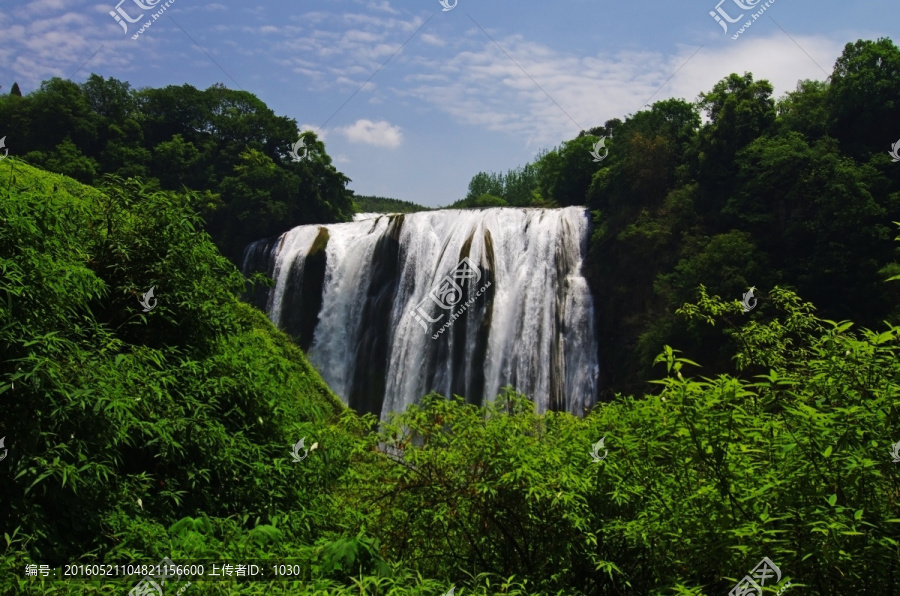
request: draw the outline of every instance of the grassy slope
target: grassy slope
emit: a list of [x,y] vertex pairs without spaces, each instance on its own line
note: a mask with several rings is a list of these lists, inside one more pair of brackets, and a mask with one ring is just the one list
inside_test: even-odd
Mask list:
[[[103,191],[83,184],[67,176],[41,170],[15,158],[9,158],[6,163],[0,162],[0,193],[19,193],[28,191],[48,198],[55,207],[60,209],[72,205],[84,207],[104,196]],[[266,339],[272,352],[295,364],[295,371],[303,380],[298,397],[301,401],[313,396],[328,403],[332,414],[339,414],[344,408],[342,402],[330,389],[303,353],[286,334],[274,327],[264,314],[236,299],[227,305],[242,314],[246,333],[251,331]]]
[[[11,452],[0,470],[0,532],[9,537],[0,565],[0,593],[44,593],[51,588],[21,579],[26,562],[60,565],[76,561],[147,560],[245,552],[248,538],[258,537],[256,555],[275,553],[291,544],[312,543],[328,525],[326,504],[311,506],[343,468],[338,460],[329,468],[291,466],[290,446],[305,434],[307,448],[318,439],[320,457],[351,439],[334,424],[346,410],[299,350],[258,311],[238,301],[232,290],[240,288],[240,277],[171,194],[102,192],[11,158],[0,164],[0,410],[0,433]],[[157,285],[158,306],[144,315],[136,299],[152,283]],[[202,537],[206,551],[187,547]]]

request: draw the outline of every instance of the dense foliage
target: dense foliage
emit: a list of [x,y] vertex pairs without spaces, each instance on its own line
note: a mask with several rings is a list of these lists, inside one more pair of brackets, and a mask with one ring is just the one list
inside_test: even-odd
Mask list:
[[450,206],[454,208],[502,207],[509,206],[517,207],[526,206],[551,206],[553,205],[543,200],[537,190],[540,179],[538,178],[539,168],[531,163],[525,166],[511,170],[504,174],[480,172],[473,177],[469,184],[467,196],[463,199]]
[[[432,396],[397,417],[368,443],[382,442],[392,464],[371,456],[369,467],[359,470],[345,503],[372,527],[390,555],[414,561],[430,575],[447,574],[459,584],[474,570],[518,577],[535,594],[724,594],[765,556],[784,572],[783,582],[819,595],[896,593],[899,569],[897,499],[900,474],[890,458],[900,403],[900,327],[854,332],[850,322],[834,323],[813,317],[813,307],[786,290],[772,291],[774,317],[764,322],[750,322],[732,332],[742,347],[736,355],[741,369],[766,371],[749,381],[729,376],[690,378],[688,370],[693,364],[668,347],[656,360],[667,367],[660,393],[640,399],[620,398],[579,419],[559,412],[536,416],[531,402],[510,392],[485,408]],[[704,294],[698,305],[686,305],[680,315],[700,324],[719,324],[742,318],[741,306]],[[588,454],[591,443],[605,437],[606,460],[595,464]]]
[[[188,85],[132,90],[127,82],[92,75],[81,85],[54,77],[27,95],[0,95],[0,125],[11,153],[38,167],[70,176],[87,184],[97,184],[104,174],[143,177],[150,187],[173,191],[185,187],[202,193],[201,207],[207,230],[226,257],[236,263],[248,242],[277,235],[299,224],[348,221],[352,215],[352,192],[345,188],[350,179],[336,170],[323,145],[311,131],[298,136],[296,120],[276,115],[253,94],[216,85],[202,91]],[[308,158],[296,162],[288,154],[300,137],[309,149]]]
[[[565,413],[536,414],[532,402],[509,388],[483,408],[433,394],[384,423],[344,408],[298,349],[259,312],[237,300],[247,284],[207,233],[271,235],[264,225],[294,226],[293,218],[349,217],[353,205],[319,144],[311,164],[282,163],[294,123],[271,120],[252,97],[217,88],[130,91],[126,85],[93,77],[82,87],[54,79],[37,92],[0,100],[0,118],[37,137],[26,158],[0,161],[0,430],[6,456],[0,463],[0,594],[122,594],[136,580],[70,581],[23,575],[27,564],[102,563],[278,560],[295,564],[295,576],[285,581],[177,582],[188,594],[413,595],[518,595],[725,594],[765,556],[779,566],[783,586],[818,595],[895,594],[900,590],[900,466],[891,461],[900,423],[900,266],[891,221],[900,220],[900,171],[886,154],[884,123],[899,120],[900,52],[889,40],[848,44],[828,84],[807,81],[776,103],[767,82],[732,74],[694,104],[669,99],[622,122],[612,121],[505,175],[477,175],[466,199],[470,206],[587,204],[595,214],[590,275],[598,291],[605,378],[618,387],[657,377],[641,397],[617,394],[581,419]],[[749,284],[769,288],[749,316],[736,300]],[[588,156],[599,135],[608,137],[610,153],[600,164]],[[94,183],[93,188],[28,165],[26,160]],[[304,437],[308,458],[292,462],[291,446]],[[138,302],[152,286],[157,303],[146,313]],[[865,328],[823,314],[853,314]],[[357,206],[389,207],[383,199],[367,198]],[[821,312],[798,296],[814,295]]]
[[[0,571],[0,593],[13,594],[27,562],[57,565],[75,561],[160,559],[177,546],[170,525],[187,516],[202,516],[211,533],[203,539],[208,552],[240,552],[239,545],[280,525],[313,538],[328,522],[323,508],[303,509],[320,498],[319,490],[340,475],[341,464],[304,471],[286,463],[289,446],[314,429],[320,437],[328,436],[327,426],[344,408],[287,338],[271,328],[265,316],[234,298],[244,288],[242,277],[197,227],[202,223],[194,211],[199,197],[145,189],[136,182],[110,178],[101,190],[85,187],[65,177],[42,173],[10,157],[0,169],[3,198],[0,202],[0,431],[10,452],[0,468],[0,530],[6,537],[6,553]],[[137,299],[154,286],[157,306],[144,314]]]
[[[23,576],[27,564],[159,562],[282,560],[296,564],[296,576],[288,581],[175,582],[193,594],[437,595],[456,585],[456,594],[509,595],[724,594],[765,556],[773,561],[793,587],[824,595],[895,593],[900,580],[899,469],[890,459],[900,412],[900,327],[855,331],[852,323],[823,321],[790,290],[772,289],[767,317],[746,317],[737,301],[707,295],[677,311],[687,327],[724,326],[737,348],[734,357],[740,376],[692,377],[693,364],[668,347],[656,359],[664,368],[657,393],[640,398],[619,397],[580,419],[565,413],[535,414],[532,402],[509,389],[484,408],[434,395],[383,423],[342,408],[296,348],[257,311],[236,301],[242,279],[199,229],[195,195],[143,189],[137,182],[110,178],[100,190],[8,160],[3,163],[0,241],[0,430],[10,454],[0,465],[0,530],[6,539],[0,563],[0,592],[12,594],[121,594],[136,581],[63,581]],[[290,446],[301,435],[318,446],[300,465],[288,458]],[[159,303],[147,314],[138,309],[138,296],[153,284]],[[588,452],[603,437],[605,460],[595,463]]]
[[388,198],[373,196],[367,196],[355,195],[353,198],[353,205],[355,213],[410,213],[429,210],[428,208],[411,202]]
[[[719,371],[730,370],[729,353],[718,334],[687,325],[672,314],[680,304],[697,299],[696,288],[702,282],[715,294],[737,298],[755,285],[763,313],[769,307],[765,290],[781,284],[812,300],[825,316],[850,318],[869,326],[900,317],[900,284],[884,285],[883,280],[900,272],[900,250],[891,243],[892,221],[900,220],[900,168],[887,153],[900,134],[900,50],[888,39],[847,44],[828,82],[800,81],[796,90],[775,102],[769,82],[755,81],[750,74],[728,76],[693,103],[675,99],[660,101],[623,121],[615,119],[539,156],[535,162],[505,174],[478,173],[471,181],[468,196],[454,207],[586,205],[593,213],[594,229],[586,272],[594,294],[600,345],[601,380],[607,399],[616,391],[646,391],[654,357],[664,343],[678,345]],[[596,163],[590,153],[602,136],[609,154]]]

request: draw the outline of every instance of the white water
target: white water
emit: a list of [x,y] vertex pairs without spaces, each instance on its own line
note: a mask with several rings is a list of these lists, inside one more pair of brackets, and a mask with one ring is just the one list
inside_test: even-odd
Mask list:
[[[269,294],[267,310],[276,325],[283,319],[287,283],[303,283],[302,276],[288,276],[288,270],[299,270],[321,227],[328,229],[323,297],[309,357],[333,390],[346,401],[368,389],[360,385],[359,374],[386,370],[383,398],[355,398],[356,406],[382,414],[399,411],[434,390],[448,397],[455,392],[476,403],[493,398],[508,383],[531,398],[541,413],[551,409],[580,414],[595,401],[598,370],[591,295],[580,271],[587,245],[588,221],[584,208],[562,209],[525,209],[449,210],[409,214],[397,219],[369,214],[351,223],[322,226],[301,226],[284,234],[273,250],[275,287]],[[454,271],[462,258],[467,257],[481,270],[481,280],[464,285],[464,298],[451,310],[444,310],[428,300],[427,316],[441,319],[424,329],[411,313],[439,282]],[[465,315],[439,335],[441,326],[468,300],[473,300]],[[475,294],[489,282],[489,287],[480,297]]]
[[[302,272],[303,263],[313,243],[319,232],[319,226],[299,226],[282,235],[278,244],[275,249],[277,253],[273,278],[276,282],[268,308],[270,318],[277,327],[281,322],[285,291],[288,287],[288,277],[292,269]],[[302,273],[300,280],[302,284]]]
[[328,226],[330,237],[326,251],[327,266],[323,296],[323,307],[319,314],[319,322],[309,355],[311,360],[333,391],[346,400],[350,389],[349,385],[356,364],[354,347],[358,344],[360,333],[365,329],[365,322],[360,320],[372,271],[371,264],[376,243],[387,228],[388,217]]

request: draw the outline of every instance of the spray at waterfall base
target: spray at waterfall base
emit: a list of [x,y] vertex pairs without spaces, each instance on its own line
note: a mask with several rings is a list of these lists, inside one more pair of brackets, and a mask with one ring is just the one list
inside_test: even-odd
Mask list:
[[473,298],[469,299],[457,312],[453,314],[448,322],[444,324],[438,332],[432,335],[432,339],[436,339],[458,319],[467,308],[472,305],[475,301],[487,288],[491,286],[491,282],[488,282],[480,288]]

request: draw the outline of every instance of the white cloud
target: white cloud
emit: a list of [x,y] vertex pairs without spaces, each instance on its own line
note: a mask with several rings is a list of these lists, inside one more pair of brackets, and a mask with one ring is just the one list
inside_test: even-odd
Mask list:
[[336,129],[350,141],[356,143],[364,143],[382,147],[395,148],[400,146],[403,140],[403,136],[400,128],[385,121],[374,122],[367,119],[359,119],[354,124],[341,128]]
[[430,45],[435,46],[442,47],[446,45],[445,40],[438,36],[430,33],[422,33],[420,37],[421,41]]
[[383,1],[378,3],[369,3],[368,6],[377,9],[382,10],[391,14],[401,14],[397,10],[390,6],[390,5],[387,1]]
[[673,97],[692,101],[731,73],[753,72],[755,80],[766,79],[774,85],[776,98],[794,89],[799,79],[821,79],[829,72],[843,45],[823,36],[794,37],[797,43],[778,32],[766,38],[745,39],[718,47],[705,47],[695,54],[698,46],[683,46],[668,54],[642,50],[633,50],[582,57],[527,40],[517,34],[497,41],[522,69],[488,39],[476,42],[479,47],[459,51],[453,58],[436,61],[419,60],[417,72],[407,76],[408,88],[393,90],[398,96],[417,99],[465,124],[523,136],[530,147],[574,137],[581,128],[587,129],[599,125],[612,118],[623,118],[645,108],[645,104]]
[[[654,52],[636,44],[627,50],[586,54],[568,50],[564,41],[536,42],[527,35],[504,35],[488,30],[503,52],[477,28],[465,23],[465,34],[436,19],[417,33],[400,52],[393,54],[425,20],[424,16],[398,12],[387,0],[356,0],[356,12],[310,12],[258,20],[243,13],[238,23],[227,20],[194,26],[189,30],[217,61],[229,54],[252,55],[254,64],[293,75],[310,94],[334,94],[334,101],[319,109],[328,114],[357,91],[347,111],[377,104],[380,115],[411,128],[405,114],[443,114],[455,124],[481,128],[518,138],[526,147],[551,146],[612,118],[623,118],[642,109],[645,103],[677,96],[691,101],[732,72],[750,72],[773,83],[777,97],[794,88],[798,79],[827,77],[815,62],[829,73],[848,35],[842,34],[787,37],[783,32],[758,25],[734,42],[711,25],[711,42],[688,61],[698,45],[677,46]],[[51,76],[69,76],[80,66],[76,81],[95,71],[140,84],[146,82],[141,72],[165,66],[167,76],[154,84],[189,82],[200,69],[212,69],[208,59],[174,27],[155,26],[152,34],[134,43],[108,14],[111,5],[101,3],[84,12],[72,11],[67,0],[36,0],[19,11],[0,15],[0,28],[6,33],[0,52],[7,79],[17,80],[26,92]],[[399,126],[362,119],[338,130],[351,141],[396,148],[404,142]],[[180,49],[163,52],[164,39],[180,39]],[[202,5],[223,14],[222,4]],[[349,121],[371,112],[344,114]],[[388,110],[402,104],[403,116]],[[244,43],[249,35],[260,44]],[[240,67],[233,74],[243,82]]]
[[318,139],[324,142],[327,136],[325,131],[323,130],[317,132],[318,127],[313,125],[304,123],[299,126],[299,132],[311,131],[316,132]]

